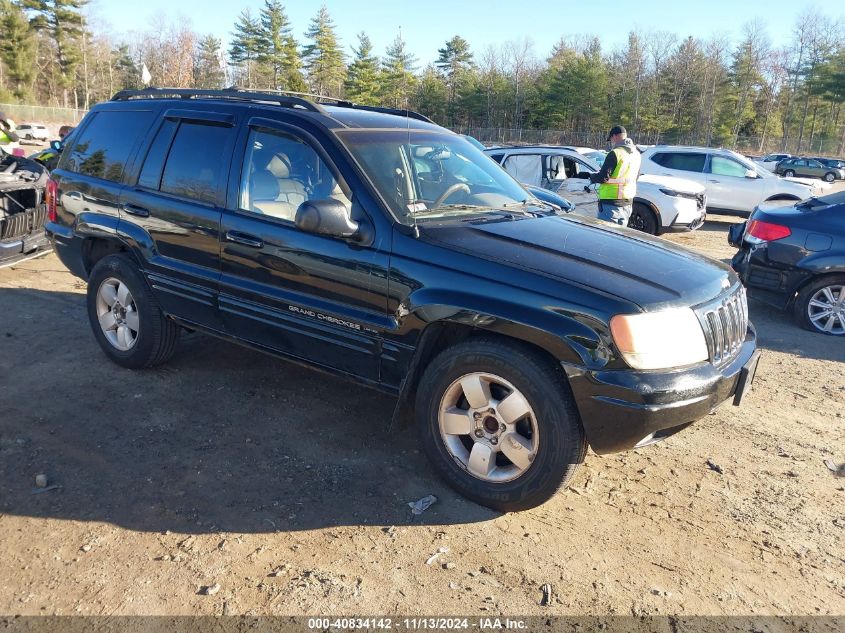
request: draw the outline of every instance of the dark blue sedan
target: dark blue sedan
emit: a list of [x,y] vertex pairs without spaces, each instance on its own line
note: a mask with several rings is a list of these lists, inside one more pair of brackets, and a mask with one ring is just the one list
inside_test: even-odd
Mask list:
[[732,259],[732,265],[752,295],[782,309],[791,309],[798,323],[809,330],[836,336],[845,336],[845,191],[824,196],[811,198],[791,206],[772,208],[757,208],[746,223],[733,225],[729,237],[730,243],[740,249]]

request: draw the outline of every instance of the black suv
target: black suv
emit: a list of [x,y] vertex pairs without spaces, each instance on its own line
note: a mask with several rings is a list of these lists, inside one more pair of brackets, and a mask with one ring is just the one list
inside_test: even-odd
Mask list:
[[121,93],[92,109],[75,133],[48,185],[48,232],[63,263],[88,283],[87,306],[93,333],[109,359],[131,369],[163,364],[174,353],[181,329],[199,330],[355,380],[397,396],[396,418],[413,408],[423,447],[440,474],[468,498],[499,510],[519,510],[540,504],[572,477],[589,444],[598,454],[626,450],[665,438],[732,398],[737,405],[750,384],[757,364],[756,335],[748,320],[744,289],[733,271],[717,262],[658,239],[584,218],[562,217],[536,199],[468,141],[414,113],[270,93],[151,89]]

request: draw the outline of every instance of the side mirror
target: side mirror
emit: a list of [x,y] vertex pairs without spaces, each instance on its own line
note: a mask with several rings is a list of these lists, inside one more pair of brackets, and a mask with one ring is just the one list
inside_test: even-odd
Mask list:
[[54,140],[50,143],[50,146],[53,150],[57,151],[61,151],[63,147],[63,145],[62,141],[58,140]]
[[304,201],[296,211],[295,221],[296,227],[305,232],[342,238],[357,238],[359,231],[359,224],[351,219],[349,212],[345,205],[339,201],[331,198]]
[[748,169],[745,173],[745,177],[750,179],[754,179],[758,178],[758,175],[756,171],[751,169]]

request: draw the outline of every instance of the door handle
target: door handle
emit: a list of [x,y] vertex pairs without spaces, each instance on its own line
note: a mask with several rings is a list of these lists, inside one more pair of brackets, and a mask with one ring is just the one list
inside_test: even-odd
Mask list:
[[262,248],[264,244],[263,240],[255,236],[235,231],[229,231],[224,235],[227,241],[239,244],[253,248]]
[[134,216],[141,217],[149,217],[150,214],[148,209],[138,206],[130,204],[122,204],[122,210],[126,213]]
[[720,184],[720,181],[711,179],[709,182],[713,183]]

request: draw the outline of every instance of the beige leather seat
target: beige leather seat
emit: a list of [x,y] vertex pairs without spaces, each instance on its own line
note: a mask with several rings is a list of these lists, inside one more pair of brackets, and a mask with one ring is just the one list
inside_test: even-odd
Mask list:
[[267,171],[278,180],[279,193],[276,199],[293,205],[295,210],[308,198],[306,188],[301,182],[290,177],[291,168],[289,158],[284,154],[280,153],[273,156],[266,167]]
[[298,207],[285,200],[278,200],[279,194],[279,181],[269,170],[262,170],[254,173],[251,179],[251,207],[254,212],[293,221]]

